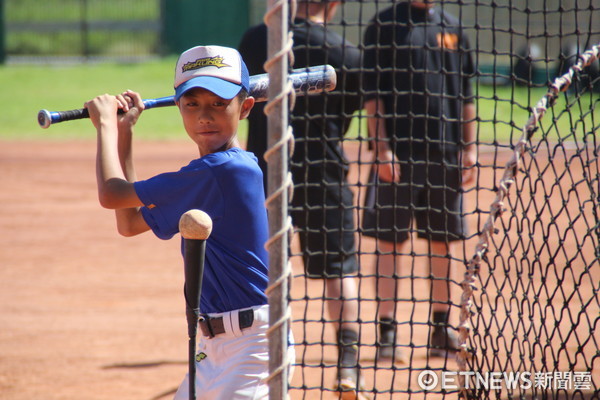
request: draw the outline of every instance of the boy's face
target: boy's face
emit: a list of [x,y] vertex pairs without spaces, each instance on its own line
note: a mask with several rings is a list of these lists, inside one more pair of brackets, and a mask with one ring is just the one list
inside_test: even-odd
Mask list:
[[201,156],[212,153],[226,150],[236,145],[236,137],[239,121],[247,117],[254,104],[254,98],[249,97],[242,101],[237,96],[230,100],[224,99],[203,88],[195,88],[188,91],[182,96],[177,104],[181,114],[186,131],[191,138],[198,146]]

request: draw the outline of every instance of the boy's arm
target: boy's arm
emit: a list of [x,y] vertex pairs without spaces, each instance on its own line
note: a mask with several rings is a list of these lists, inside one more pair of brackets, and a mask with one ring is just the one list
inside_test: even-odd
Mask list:
[[[123,105],[123,109],[126,113],[118,116],[118,152],[122,170],[127,181],[133,184],[137,179],[133,162],[132,149],[133,128],[144,108],[143,102],[139,94],[131,91],[127,91],[117,97],[118,102]],[[139,206],[132,208],[125,208],[115,209],[116,222],[119,233],[125,236],[133,236],[147,231],[150,229],[143,217]]]
[[380,179],[386,182],[398,182],[400,179],[400,166],[389,144],[389,138],[386,132],[384,119],[380,116],[384,113],[384,102],[380,99],[370,99],[365,102],[364,107],[368,118],[367,122],[369,137],[375,141],[376,167],[377,173]]
[[[118,232],[125,236],[132,236],[150,230],[144,220],[139,209],[143,205],[134,188],[135,171],[132,163],[131,150],[132,128],[143,109],[143,104],[138,94],[131,92],[126,92],[118,97],[107,95],[100,96],[86,103],[92,121],[97,130],[97,147],[96,170],[99,200],[103,207],[115,210]],[[117,108],[122,108],[127,113],[117,116]]]

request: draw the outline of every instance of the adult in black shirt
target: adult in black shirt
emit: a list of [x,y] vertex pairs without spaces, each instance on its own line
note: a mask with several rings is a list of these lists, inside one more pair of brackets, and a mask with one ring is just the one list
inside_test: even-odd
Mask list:
[[[357,47],[326,27],[340,3],[336,1],[313,1],[298,1],[297,16],[292,26],[294,45],[294,68],[330,64],[337,70],[337,87],[335,91],[317,95],[297,97],[291,120],[295,141],[295,146],[290,167],[295,185],[291,211],[294,223],[298,229],[307,278],[325,279],[327,311],[336,322],[339,349],[338,387],[346,398],[362,398],[359,388],[357,343],[358,345],[358,292],[355,280],[344,276],[354,274],[359,271],[354,238],[355,232],[353,195],[347,183],[348,163],[339,144],[347,130],[353,113],[360,107],[358,72],[360,64],[360,53]],[[238,47],[251,75],[265,73],[263,66],[267,58],[267,27],[263,24],[249,28]],[[247,150],[255,153],[264,172],[266,188],[267,169],[264,154],[267,148],[267,120],[264,114],[264,104],[258,104],[249,117]]]
[[374,165],[365,201],[363,233],[378,239],[378,292],[381,299],[378,310],[379,324],[378,359],[402,358],[396,344],[395,298],[397,291],[396,269],[399,265],[398,254],[407,253],[406,245],[412,230],[417,231],[417,236],[428,240],[430,269],[434,278],[432,284],[432,332],[429,344],[430,356],[443,356],[458,349],[456,335],[449,327],[450,289],[449,281],[454,243],[466,236],[462,207],[463,200],[461,186],[472,181],[476,159],[475,134],[475,110],[469,78],[473,76],[475,71],[468,40],[457,19],[429,0],[411,0],[396,4],[376,15],[364,33],[364,74],[365,108],[369,119],[368,124],[378,163]]

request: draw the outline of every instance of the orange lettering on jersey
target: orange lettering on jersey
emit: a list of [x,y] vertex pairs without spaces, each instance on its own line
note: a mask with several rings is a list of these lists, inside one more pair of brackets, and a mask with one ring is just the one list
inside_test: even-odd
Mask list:
[[436,36],[438,44],[439,47],[443,49],[453,50],[457,50],[458,48],[458,40],[459,42],[458,35],[457,35],[453,33],[438,33]]

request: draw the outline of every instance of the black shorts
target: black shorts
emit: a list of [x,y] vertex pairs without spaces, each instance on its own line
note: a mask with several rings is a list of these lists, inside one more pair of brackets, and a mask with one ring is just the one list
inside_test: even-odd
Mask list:
[[438,163],[413,162],[409,163],[401,163],[401,178],[399,184],[380,181],[375,174],[371,173],[366,194],[362,224],[362,234],[389,242],[400,243],[408,239],[411,232],[416,231],[418,236],[433,241],[454,241],[464,239],[467,233],[466,224],[463,213],[463,197],[461,187],[461,170],[456,164],[436,162]]
[[355,246],[355,234],[353,192],[345,185],[332,185],[328,187],[321,184],[298,185],[294,190],[291,213],[294,224],[298,230],[306,274],[308,278],[338,278],[344,275],[355,274],[358,270],[357,252]]

